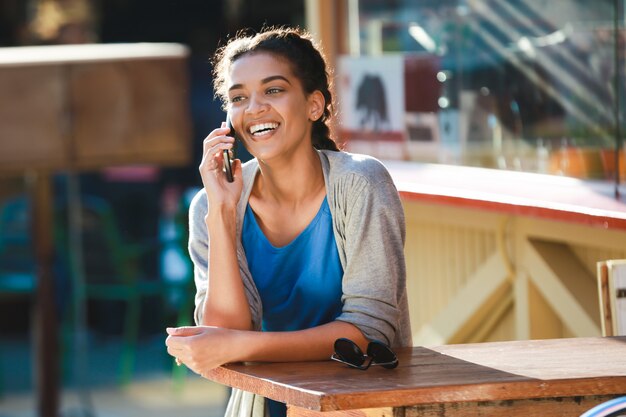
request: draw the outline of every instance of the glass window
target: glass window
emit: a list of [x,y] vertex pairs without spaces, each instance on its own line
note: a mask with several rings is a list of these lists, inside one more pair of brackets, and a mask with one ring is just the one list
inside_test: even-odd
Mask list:
[[[395,0],[351,0],[353,14],[349,42],[351,53],[340,57],[338,90],[342,120],[342,135],[349,149],[366,152],[382,157],[499,168],[598,179],[614,179],[616,149],[621,149],[619,116],[624,120],[624,48],[626,44],[624,26],[624,0]],[[625,177],[622,150],[621,179]]]

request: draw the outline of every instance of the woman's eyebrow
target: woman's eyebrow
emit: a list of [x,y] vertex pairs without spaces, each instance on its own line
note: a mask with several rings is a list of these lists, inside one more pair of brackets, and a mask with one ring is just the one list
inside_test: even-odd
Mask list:
[[286,77],[279,75],[275,75],[264,78],[260,81],[264,84],[277,80],[281,80],[287,82],[288,84],[292,84],[291,83]]
[[[273,81],[277,80],[281,80],[286,82],[291,85],[291,82],[285,77],[281,75],[275,75],[264,78],[261,81],[262,84],[266,84]],[[228,88],[228,91],[230,91],[244,88],[243,84],[239,83],[238,84],[234,84]]]

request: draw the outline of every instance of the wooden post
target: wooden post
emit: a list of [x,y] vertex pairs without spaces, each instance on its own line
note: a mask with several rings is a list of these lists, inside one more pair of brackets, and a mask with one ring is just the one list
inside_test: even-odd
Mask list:
[[308,0],[305,2],[306,16],[306,25],[307,29],[321,45],[326,58],[330,67],[335,69],[338,55],[347,53],[347,40],[348,36],[345,29],[348,19],[347,15],[348,11],[344,0],[340,1],[330,0]]
[[35,318],[34,322],[37,399],[37,408],[39,417],[57,417],[59,409],[59,358],[57,310],[55,303],[54,275],[53,270],[53,255],[52,184],[50,175],[46,172],[37,172],[32,193],[33,232],[37,270],[37,288]]
[[[337,72],[337,64],[339,55],[347,53],[347,42],[348,34],[344,28],[347,24],[348,18],[347,14],[348,10],[345,0],[307,0],[305,3],[306,21],[306,27],[321,47],[328,66],[335,75]],[[337,129],[337,121],[333,118],[330,123],[331,137],[338,138]],[[331,89],[336,106],[337,100],[337,93],[334,81],[331,85]]]

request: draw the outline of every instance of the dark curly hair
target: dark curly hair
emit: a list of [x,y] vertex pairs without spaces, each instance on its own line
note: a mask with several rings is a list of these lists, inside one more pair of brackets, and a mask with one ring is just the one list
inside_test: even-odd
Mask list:
[[327,122],[333,114],[334,109],[330,89],[329,75],[324,58],[312,39],[310,34],[298,28],[272,27],[253,35],[245,35],[242,31],[224,46],[217,50],[213,59],[214,88],[217,96],[221,98],[223,103],[227,103],[228,99],[226,80],[233,62],[245,55],[258,52],[265,52],[277,55],[289,62],[292,67],[293,73],[300,81],[307,96],[317,90],[322,93],[325,103],[323,115],[313,123],[312,132],[313,146],[317,149],[339,150],[335,141],[330,138],[330,131]]

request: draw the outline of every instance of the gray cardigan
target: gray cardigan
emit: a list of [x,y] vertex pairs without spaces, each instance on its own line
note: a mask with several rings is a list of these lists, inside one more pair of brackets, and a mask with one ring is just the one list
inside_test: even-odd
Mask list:
[[[337,319],[356,325],[369,340],[377,339],[393,346],[411,346],[411,338],[406,286],[406,270],[404,256],[405,226],[403,209],[397,191],[387,170],[379,161],[369,156],[323,150],[318,152],[322,165],[328,202],[333,220],[334,233],[341,263],[344,271],[342,286],[342,312]],[[194,198],[190,207],[190,228],[189,251],[193,264],[196,289],[195,323],[200,323],[208,286],[208,235],[204,218],[208,210],[206,193],[202,190]],[[261,330],[262,303],[249,270],[241,241],[241,233],[244,214],[258,168],[258,161],[254,159],[243,165],[243,190],[237,209],[238,258],[240,270],[251,312],[254,329]],[[260,408],[259,398],[248,393],[236,392],[231,397],[226,416],[259,416]]]

